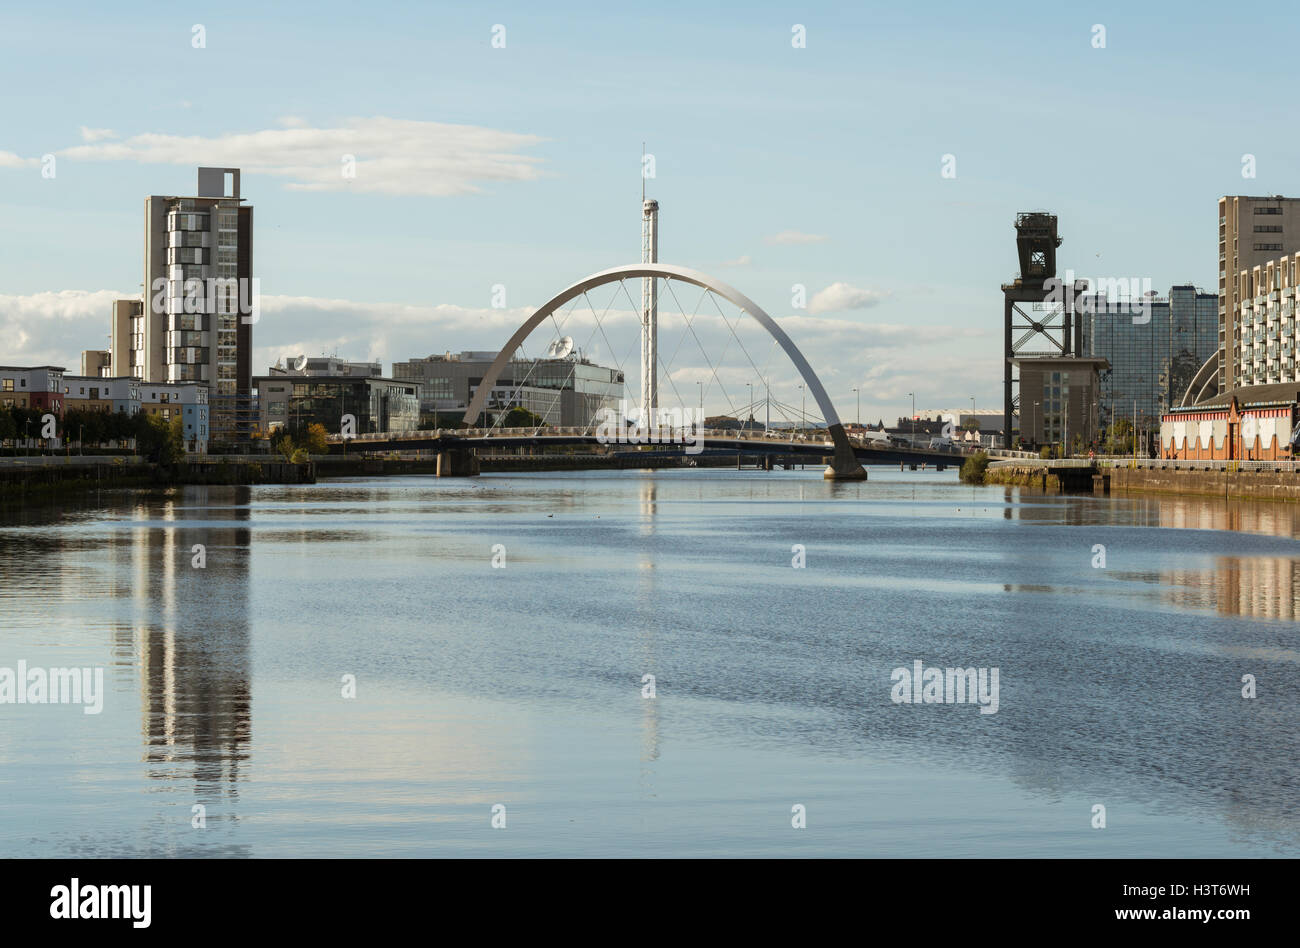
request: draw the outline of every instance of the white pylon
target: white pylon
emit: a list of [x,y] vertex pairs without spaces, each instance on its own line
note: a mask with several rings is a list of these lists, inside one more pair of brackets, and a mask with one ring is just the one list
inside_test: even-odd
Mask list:
[[[641,405],[642,423],[656,426],[658,418],[657,357],[657,279],[643,277],[641,325]],[[657,263],[657,230],[658,202],[653,199],[643,199],[642,240],[642,263]]]

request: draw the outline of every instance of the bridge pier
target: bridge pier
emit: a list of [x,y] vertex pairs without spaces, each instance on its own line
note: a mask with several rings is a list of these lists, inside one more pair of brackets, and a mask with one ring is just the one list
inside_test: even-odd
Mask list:
[[454,477],[477,476],[480,471],[480,464],[478,458],[472,450],[464,449],[452,449],[439,452],[437,456],[436,477]]
[[836,423],[829,426],[828,431],[835,448],[831,462],[823,473],[824,479],[843,480],[867,480],[868,476],[866,470],[857,459],[841,423]]

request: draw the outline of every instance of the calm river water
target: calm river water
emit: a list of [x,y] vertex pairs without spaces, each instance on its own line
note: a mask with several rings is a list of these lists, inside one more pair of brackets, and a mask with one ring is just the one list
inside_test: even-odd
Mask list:
[[[1300,856],[1300,633],[1300,506],[1189,499],[1058,497],[959,485],[953,472],[874,470],[867,484],[825,484],[819,470],[772,472],[714,470],[346,480],[299,487],[193,488],[153,494],[107,493],[54,507],[0,510],[0,668],[102,666],[105,692],[100,714],[69,704],[0,704],[0,854],[11,856],[839,855],[884,856]],[[928,665],[1000,669],[998,712],[983,715],[975,704],[894,704],[892,669]],[[1243,698],[1242,676],[1254,675],[1257,697]]]

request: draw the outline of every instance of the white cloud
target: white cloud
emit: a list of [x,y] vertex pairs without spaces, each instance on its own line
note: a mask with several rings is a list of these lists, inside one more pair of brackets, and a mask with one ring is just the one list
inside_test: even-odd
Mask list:
[[116,132],[111,129],[100,129],[90,128],[86,126],[80,126],[80,133],[83,141],[91,143],[99,141],[118,137]]
[[288,128],[307,128],[309,124],[306,119],[296,116],[282,116],[277,120],[281,126]]
[[0,294],[0,363],[22,365],[59,364],[74,373],[80,371],[80,354],[82,350],[107,348],[112,301],[130,295],[112,290],[89,291],[67,290],[21,296]]
[[12,168],[33,167],[39,164],[38,158],[24,158],[14,153],[6,151],[0,151],[0,168]]
[[740,267],[749,266],[751,263],[751,257],[748,255],[743,255],[735,259],[722,262],[719,266],[724,267]]
[[836,282],[813,295],[808,304],[808,313],[813,314],[867,308],[876,305],[890,295],[884,291],[860,289],[844,282]]
[[[112,142],[94,142],[68,148],[57,153],[67,158],[84,161],[132,161],[141,163],[238,167],[247,173],[284,177],[288,189],[316,191],[347,190],[394,195],[446,196],[480,192],[482,182],[537,180],[541,159],[519,151],[543,141],[537,136],[470,126],[375,117],[350,119],[333,128],[290,127],[208,137],[147,133]],[[343,177],[343,156],[355,157],[355,177]]]
[[772,245],[799,245],[824,242],[828,239],[825,235],[820,235],[803,233],[795,230],[786,230],[776,234],[766,237],[765,242]]

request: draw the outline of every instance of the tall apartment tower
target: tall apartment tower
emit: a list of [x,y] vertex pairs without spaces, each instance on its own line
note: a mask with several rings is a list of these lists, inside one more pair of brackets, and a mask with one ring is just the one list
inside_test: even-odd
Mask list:
[[1240,360],[1242,337],[1237,315],[1240,311],[1239,281],[1235,278],[1242,270],[1251,270],[1294,250],[1300,250],[1300,199],[1277,196],[1226,196],[1219,199],[1218,370],[1218,391],[1224,393],[1242,386]]
[[[145,198],[144,299],[141,313],[132,319],[130,360],[131,374],[149,382],[200,382],[208,385],[212,440],[222,441],[246,439],[256,421],[252,407],[251,327],[256,318],[256,294],[252,266],[253,208],[241,200],[239,168],[198,168],[197,195],[189,197],[155,195]],[[114,366],[120,365],[114,344]]]

